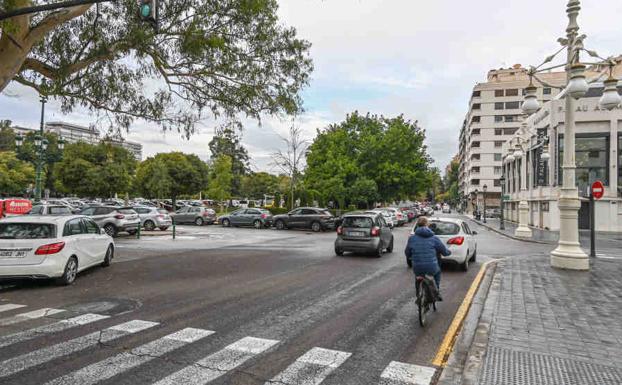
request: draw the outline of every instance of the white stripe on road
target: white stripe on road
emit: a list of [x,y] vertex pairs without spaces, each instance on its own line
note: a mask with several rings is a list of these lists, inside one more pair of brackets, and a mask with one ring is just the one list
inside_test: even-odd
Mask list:
[[29,312],[18,314],[12,317],[5,318],[0,320],[0,326],[5,326],[10,325],[29,320],[41,318],[64,312],[66,311],[62,309],[46,308],[39,309]]
[[134,320],[96,332],[61,343],[47,347],[0,362],[0,377],[5,377],[52,360],[62,356],[65,356],[83,350],[101,343],[106,343],[129,334],[135,333],[153,327],[159,323],[139,320]]
[[255,356],[269,349],[280,341],[250,337],[246,337],[238,341],[213,354],[208,356],[181,370],[172,374],[156,383],[156,385],[174,385],[178,384],[191,385],[196,385],[205,384],[225,374],[229,371],[236,368]]
[[405,385],[407,384],[412,385],[430,385],[436,370],[435,368],[403,363],[392,361],[386,368],[381,375],[380,385]]
[[72,373],[66,375],[53,380],[47,383],[49,385],[73,384],[88,385],[97,383],[150,361],[165,354],[206,337],[214,333],[213,331],[191,328],[187,328],[166,336],[126,352],[117,355],[85,367]]
[[351,355],[351,353],[325,349],[316,347],[310,350],[302,356],[298,358],[295,362],[271,380],[265,383],[265,385],[276,383],[303,385],[318,385],[332,372],[347,360]]
[[53,324],[47,325],[0,337],[0,348],[20,342],[26,341],[43,335],[63,331],[73,327],[85,325],[90,323],[109,318],[109,316],[88,313],[86,314],[71,318],[62,320]]
[[25,307],[26,307],[26,305],[16,304],[6,304],[4,305],[0,305],[0,312],[4,312],[20,308]]

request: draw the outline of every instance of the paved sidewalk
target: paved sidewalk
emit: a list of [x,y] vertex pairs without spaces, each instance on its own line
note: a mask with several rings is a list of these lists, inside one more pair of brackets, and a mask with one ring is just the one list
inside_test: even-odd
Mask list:
[[597,385],[622,385],[622,265],[621,261],[593,260],[591,272],[575,272],[550,268],[548,256],[539,255],[502,260],[498,263],[479,322],[485,324],[481,330],[487,330],[483,343],[474,344],[480,351],[479,355],[472,353],[476,368],[467,362],[475,376],[465,376],[460,383],[465,384],[469,383],[485,385],[566,385],[592,384]]

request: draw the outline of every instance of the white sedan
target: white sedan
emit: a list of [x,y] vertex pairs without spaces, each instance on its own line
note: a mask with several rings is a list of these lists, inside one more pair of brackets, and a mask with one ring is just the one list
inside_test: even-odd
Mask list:
[[87,217],[73,215],[71,216],[28,216],[14,217],[0,220],[0,279],[23,278],[57,278],[60,283],[66,285],[72,284],[79,272],[96,265],[109,266],[114,256],[114,242],[112,238],[105,234],[93,220]]
[[[478,232],[472,231],[466,222],[460,219],[454,218],[429,218],[429,226],[439,239],[444,242],[452,254],[446,257],[442,255],[441,260],[443,261],[448,260],[459,264],[463,271],[467,271],[469,266],[469,262],[475,262],[477,255],[477,242],[475,236]],[[411,232],[411,236],[416,230],[416,224]],[[408,265],[411,266],[411,261],[407,260]]]

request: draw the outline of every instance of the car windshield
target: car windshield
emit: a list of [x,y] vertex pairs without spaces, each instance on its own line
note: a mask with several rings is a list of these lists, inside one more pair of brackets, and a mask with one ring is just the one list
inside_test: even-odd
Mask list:
[[437,235],[454,235],[459,234],[460,228],[457,224],[449,222],[439,222],[435,221],[430,223],[429,228]]
[[342,227],[351,228],[371,228],[373,225],[372,219],[367,217],[345,217],[342,224]]
[[0,239],[38,239],[55,238],[55,226],[52,224],[28,223],[0,223]]

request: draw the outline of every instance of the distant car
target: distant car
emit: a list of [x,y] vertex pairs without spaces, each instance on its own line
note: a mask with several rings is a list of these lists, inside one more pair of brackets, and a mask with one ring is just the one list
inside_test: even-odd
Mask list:
[[28,214],[29,215],[72,215],[73,213],[71,209],[68,206],[62,205],[46,204],[34,205]]
[[381,208],[376,209],[365,212],[368,213],[378,213],[382,214],[386,222],[390,228],[394,228],[396,226],[397,220],[395,216],[391,212]]
[[489,209],[486,209],[486,217],[489,218],[499,218],[500,216],[500,209],[498,208],[493,208]]
[[451,213],[451,209],[449,205],[446,204],[442,206],[442,212],[443,214],[447,214]]
[[273,217],[274,225],[279,231],[287,228],[306,228],[318,232],[325,230],[334,229],[335,218],[327,209],[304,207],[293,209],[287,214],[277,215]]
[[216,223],[217,219],[216,212],[212,209],[204,207],[199,207],[187,206],[178,210],[171,215],[177,224],[186,223],[191,223],[200,226]]
[[139,216],[141,222],[141,226],[148,231],[152,231],[158,228],[162,231],[167,230],[172,224],[172,220],[170,216],[168,211],[165,209],[147,206],[134,206],[133,208]]
[[66,285],[72,284],[79,272],[96,265],[109,266],[114,256],[114,242],[92,219],[82,216],[27,216],[8,218],[0,221],[0,279],[31,278],[29,279],[57,278],[60,283]]
[[[469,262],[475,262],[477,254],[477,242],[475,238],[477,231],[472,231],[466,222],[460,219],[454,218],[434,218],[429,220],[430,228],[441,241],[443,241],[452,253],[449,257],[441,257],[441,261],[450,261],[459,264],[463,271],[467,271],[469,266]],[[413,267],[411,261],[406,258],[406,261],[409,267]],[[415,233],[417,226],[415,225],[411,232],[411,236]]]
[[341,224],[337,229],[337,238],[335,242],[335,253],[340,256],[347,252],[373,253],[377,257],[381,257],[384,250],[391,254],[394,247],[394,238],[390,228],[386,222],[382,213],[376,212],[367,212],[369,213],[351,214],[345,215]]
[[238,226],[251,226],[257,229],[266,228],[270,227],[272,225],[273,217],[269,210],[257,208],[241,208],[227,215],[222,216],[217,220],[223,227]]
[[387,207],[389,208],[385,208],[385,210],[389,211],[392,215],[394,219],[396,227],[400,227],[402,226],[407,222],[407,218],[399,209],[391,207]]
[[135,234],[137,232],[141,222],[137,213],[130,207],[102,206],[91,206],[83,209],[79,214],[91,217],[100,227],[104,229],[107,234],[112,237],[116,237],[119,232],[126,232],[131,235]]

